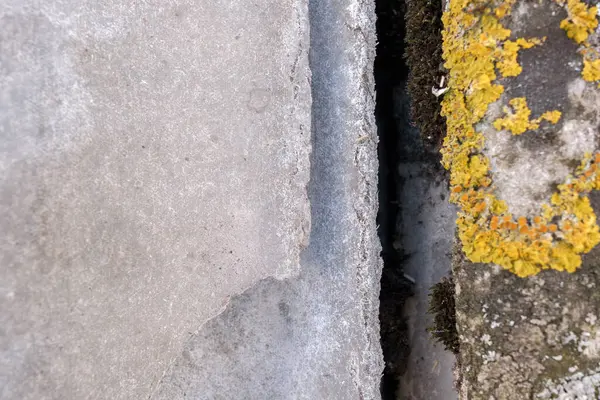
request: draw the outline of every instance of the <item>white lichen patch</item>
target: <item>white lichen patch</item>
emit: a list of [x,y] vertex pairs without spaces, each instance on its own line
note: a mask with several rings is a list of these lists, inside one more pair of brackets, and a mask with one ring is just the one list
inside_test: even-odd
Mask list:
[[[482,123],[478,126],[485,138],[484,153],[489,159],[497,196],[507,202],[509,210],[514,215],[534,215],[540,212],[542,203],[549,202],[555,183],[564,181],[568,175],[573,173],[573,162],[582,159],[585,154],[595,151],[598,138],[598,127],[600,123],[600,91],[588,82],[579,78],[568,84],[569,109],[578,110],[576,118],[570,118],[567,110],[563,110],[563,115],[557,128],[555,143],[547,143],[536,146],[527,145],[507,131],[498,131],[489,124]],[[488,108],[488,119],[493,120],[502,115],[501,104],[507,104],[504,97]],[[538,131],[529,131],[522,135],[537,135]]]
[[578,78],[569,84],[568,89],[568,95],[571,106],[579,110],[579,119],[588,119],[592,125],[597,127],[600,122],[600,91],[599,91],[591,85],[582,79]]
[[498,360],[499,358],[499,354],[495,351],[489,350],[485,355],[484,353],[482,357],[483,359],[483,364],[485,365],[491,362],[494,362]]
[[596,323],[597,319],[596,315],[592,313],[588,313],[585,320],[588,324],[593,325]]
[[489,334],[485,334],[481,336],[481,340],[485,345],[490,346],[492,345],[491,336]]
[[578,351],[582,353],[585,356],[591,359],[595,359],[600,357],[600,332],[596,331],[594,332],[583,332],[579,338],[578,347]]
[[490,168],[493,174],[497,197],[507,201],[509,211],[515,215],[535,215],[540,214],[542,199],[549,201],[551,194],[551,184],[565,178],[573,169],[567,165],[557,161],[557,152],[549,147],[528,148],[520,142],[515,140],[509,132],[491,131],[485,134],[486,146],[484,153],[490,160]]
[[567,336],[563,338],[563,344],[565,345],[570,343],[573,342],[577,343],[578,338],[577,337],[574,332],[569,332],[569,333]]
[[568,376],[555,380],[548,380],[544,382],[544,390],[537,394],[535,398],[542,399],[573,400],[596,400],[599,393],[600,383],[600,367],[595,370],[589,371],[588,373],[578,372]]
[[543,320],[533,318],[535,319],[531,319],[530,322],[531,324],[539,326],[543,326],[547,325],[547,322]]
[[596,127],[588,121],[578,120],[570,120],[565,122],[562,128],[559,132],[559,136],[562,143],[561,148],[561,154],[568,159],[575,160],[582,159],[586,153],[595,150],[596,134]]

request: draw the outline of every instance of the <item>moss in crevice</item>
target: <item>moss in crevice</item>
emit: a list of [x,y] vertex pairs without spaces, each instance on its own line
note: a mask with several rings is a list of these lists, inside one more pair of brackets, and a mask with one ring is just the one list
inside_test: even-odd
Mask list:
[[446,124],[445,118],[440,115],[441,109],[440,100],[433,95],[431,91],[432,87],[438,84],[444,73],[442,65],[442,0],[411,0],[406,2],[406,10],[405,19],[406,23],[405,52],[406,61],[409,67],[408,90],[411,97],[411,120],[420,131],[425,142],[433,150],[438,150],[445,135]]
[[429,294],[429,313],[434,317],[433,325],[427,329],[435,340],[444,345],[445,349],[455,354],[459,354],[459,340],[456,323],[455,292],[455,287],[452,278],[444,278],[432,287]]

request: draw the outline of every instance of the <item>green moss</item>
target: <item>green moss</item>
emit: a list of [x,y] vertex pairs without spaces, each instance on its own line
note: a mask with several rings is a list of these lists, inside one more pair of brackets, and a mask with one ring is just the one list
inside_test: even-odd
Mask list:
[[411,120],[420,130],[422,136],[428,143],[438,147],[445,135],[446,119],[440,115],[441,109],[440,101],[431,93],[431,88],[439,83],[439,80],[443,74],[442,65],[442,0],[412,0],[407,1],[405,19],[406,23],[405,50],[406,61],[410,70],[408,80],[408,90],[412,100],[411,113]]
[[454,283],[451,278],[444,278],[431,288],[429,296],[429,312],[434,318],[433,326],[429,327],[428,330],[433,337],[439,342],[443,344],[446,350],[451,351],[457,355],[459,351],[459,341],[456,324],[455,291]]

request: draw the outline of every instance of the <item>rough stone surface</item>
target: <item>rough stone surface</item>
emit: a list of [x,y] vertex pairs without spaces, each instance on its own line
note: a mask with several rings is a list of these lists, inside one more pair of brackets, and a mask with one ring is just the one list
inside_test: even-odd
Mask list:
[[[381,264],[375,226],[377,171],[372,65],[375,45],[373,3],[353,0],[311,1],[291,0],[265,2],[184,0],[131,2],[55,0],[44,2],[9,0],[0,5],[0,171],[0,373],[0,399],[141,399],[378,398],[382,367],[377,316]],[[312,104],[308,54],[310,49],[312,70]]]
[[[600,363],[600,332],[598,318],[600,314],[600,280],[598,250],[585,257],[586,267],[574,274],[563,274],[547,270],[532,278],[524,279],[507,272],[494,269],[490,266],[468,263],[457,253],[454,266],[455,280],[457,284],[457,317],[461,344],[460,363],[462,375],[461,399],[488,399],[492,396],[499,399],[516,399],[554,398],[550,394],[563,394],[565,399],[596,399],[598,396],[586,397],[582,396],[599,388],[597,379],[592,383],[591,378],[597,375],[596,371]],[[587,387],[563,384],[573,380],[574,373],[589,377]]]
[[[583,267],[573,273],[545,271],[531,278],[520,278],[495,266],[469,263],[456,249],[453,268],[456,285],[457,322],[460,341],[460,399],[598,399],[600,395],[600,380],[597,373],[600,363],[600,248],[583,256]],[[563,114],[558,125],[544,125],[537,131],[514,136],[507,132],[492,132],[485,123],[480,126],[486,136],[486,155],[490,156],[494,183],[501,199],[506,200],[510,210],[518,215],[539,211],[542,202],[548,202],[556,184],[564,181],[579,163],[584,154],[598,149],[600,119],[600,91],[592,84],[581,80],[581,56],[576,53],[576,46],[558,26],[567,14],[551,2],[519,2],[509,26],[516,37],[548,36],[543,46],[521,51],[518,59],[524,71],[519,77],[504,80],[505,94],[498,104],[503,105],[509,97],[526,96],[534,119],[546,110],[559,109]],[[596,215],[600,212],[600,197],[594,192],[590,197]],[[502,107],[491,107],[486,118],[487,123],[495,119]]]
[[544,122],[538,130],[517,136],[505,131],[497,132],[490,123],[481,123],[481,130],[484,134],[486,143],[484,154],[489,157],[498,198],[506,199],[510,210],[515,215],[532,215],[540,213],[542,203],[548,200],[555,189],[555,185],[562,182],[574,170],[573,165],[579,165],[585,154],[592,152],[597,148],[598,127],[600,123],[600,92],[581,78],[582,58],[577,51],[577,44],[569,38],[560,27],[560,21],[566,17],[566,12],[553,2],[547,1],[536,3],[524,1],[515,6],[514,18],[508,25],[514,37],[546,37],[544,44],[520,51],[518,60],[524,71],[516,78],[506,78],[499,80],[505,88],[504,96],[489,108],[486,121],[493,121],[503,116],[503,108],[511,98],[525,97],[532,112],[531,119],[536,118],[546,111],[557,110],[563,112],[560,121],[555,126]]

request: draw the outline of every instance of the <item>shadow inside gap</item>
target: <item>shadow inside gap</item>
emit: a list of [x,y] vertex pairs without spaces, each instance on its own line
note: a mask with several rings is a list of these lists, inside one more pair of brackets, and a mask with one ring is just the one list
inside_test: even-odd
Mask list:
[[395,400],[399,383],[398,379],[404,372],[409,354],[408,331],[407,320],[403,314],[404,304],[407,298],[413,295],[413,283],[404,276],[403,262],[407,256],[394,244],[400,242],[397,237],[397,221],[400,216],[400,206],[398,202],[398,187],[400,178],[397,172],[397,167],[402,153],[398,123],[395,116],[394,91],[398,88],[405,89],[408,76],[408,69],[404,57],[405,24],[404,20],[405,6],[404,0],[376,0],[377,27],[378,43],[374,68],[376,87],[376,108],[375,112],[379,139],[378,155],[379,159],[379,210],[377,218],[378,232],[382,247],[382,256],[384,264],[381,281],[380,304],[381,343],[384,357],[385,367],[381,385],[382,400]]

